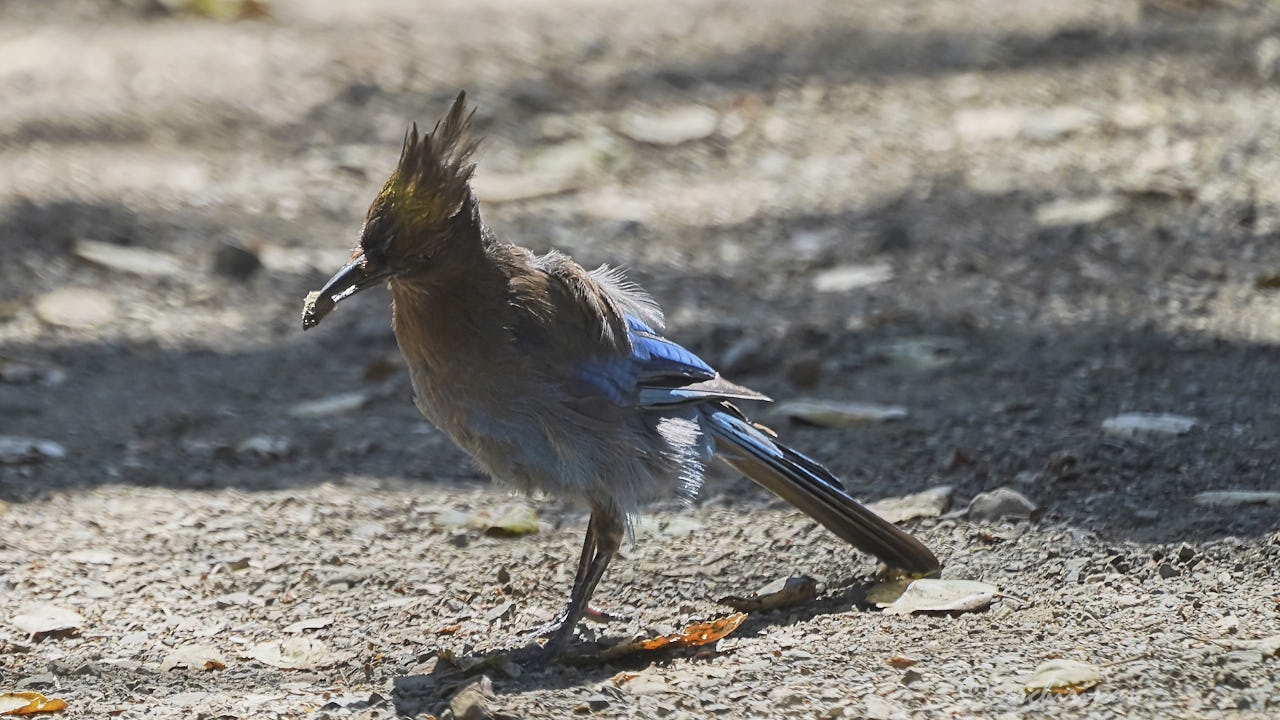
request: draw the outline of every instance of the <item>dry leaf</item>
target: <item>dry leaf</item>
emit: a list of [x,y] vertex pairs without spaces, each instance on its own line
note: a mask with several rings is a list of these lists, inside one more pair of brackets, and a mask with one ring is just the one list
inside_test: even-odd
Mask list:
[[887,664],[897,669],[904,669],[914,665],[918,662],[911,658],[901,655],[895,655],[885,660]]
[[75,630],[83,626],[84,620],[78,613],[73,610],[50,604],[42,604],[27,607],[12,618],[12,624],[20,631],[34,635]]
[[794,576],[775,580],[748,597],[726,596],[716,602],[729,606],[740,612],[749,612],[764,611],[804,604],[814,599],[817,593],[817,580],[807,576]]
[[0,714],[11,715],[16,715],[58,711],[67,708],[67,703],[60,698],[46,698],[42,693],[31,691],[17,691],[0,694]]
[[1038,666],[1024,688],[1027,693],[1047,692],[1055,694],[1066,694],[1081,693],[1095,686],[1102,681],[1101,671],[1097,666],[1077,661],[1060,659],[1048,661]]
[[977,581],[932,579],[914,580],[899,597],[883,609],[886,614],[908,614],[916,612],[955,612],[976,610],[987,606],[999,591],[997,586]]
[[600,654],[601,659],[608,659],[641,651],[652,651],[667,647],[697,646],[713,642],[722,638],[736,630],[746,618],[748,614],[739,612],[710,622],[693,624],[687,627],[683,633],[677,635],[661,636],[645,640],[630,640],[609,648]]
[[538,532],[539,526],[537,515],[533,508],[524,505],[520,505],[512,508],[497,519],[489,524],[485,531],[489,535],[504,537],[514,537]]
[[898,599],[914,579],[906,577],[897,577],[876,583],[867,589],[865,599],[867,603],[883,608],[890,605]]
[[168,671],[180,667],[192,669],[214,670],[226,668],[226,662],[222,655],[213,647],[208,645],[190,645],[177,648],[167,654],[160,666],[160,671]]

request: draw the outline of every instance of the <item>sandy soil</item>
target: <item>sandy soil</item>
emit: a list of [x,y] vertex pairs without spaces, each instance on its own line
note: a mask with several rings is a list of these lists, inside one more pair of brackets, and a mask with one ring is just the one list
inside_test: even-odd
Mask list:
[[[1280,354],[1280,17],[1263,2],[650,2],[271,1],[269,17],[235,22],[168,10],[164,2],[0,1],[0,364],[0,671],[0,690],[31,689],[67,700],[69,717],[538,717],[1273,717],[1280,707],[1275,651],[1254,641],[1280,634],[1280,504],[1204,505],[1195,494],[1222,489],[1275,493]],[[940,554],[947,577],[988,581],[1004,591],[984,612],[888,616],[865,601],[877,568],[798,514],[725,470],[691,507],[656,505],[600,588],[600,604],[632,614],[629,623],[584,625],[576,658],[555,667],[529,660],[523,630],[550,618],[566,594],[586,515],[556,499],[535,499],[538,532],[506,538],[485,530],[523,501],[491,485],[414,411],[380,290],[346,304],[316,332],[300,334],[300,299],[341,263],[409,121],[431,125],[461,87],[471,92],[486,141],[477,182],[486,218],[498,232],[536,249],[561,248],[586,264],[621,263],[668,308],[672,334],[737,380],[779,398],[869,402],[905,407],[906,418],[831,429],[793,423],[777,409],[758,412],[798,447],[824,460],[868,501],[950,485],[949,512],[904,523]],[[716,600],[802,573],[820,581],[815,601],[756,614],[718,644],[609,661],[592,660],[595,646],[729,614]],[[1104,681],[1081,695],[1028,698],[1022,687],[1038,664],[1060,657],[1099,665]],[[976,494],[1009,485],[1044,508],[1035,520],[980,520],[963,511]],[[1104,420],[1129,411],[1194,418],[1186,433],[1104,433]],[[95,242],[144,251],[123,271]],[[77,612],[69,630],[31,633],[55,625],[47,605]]]

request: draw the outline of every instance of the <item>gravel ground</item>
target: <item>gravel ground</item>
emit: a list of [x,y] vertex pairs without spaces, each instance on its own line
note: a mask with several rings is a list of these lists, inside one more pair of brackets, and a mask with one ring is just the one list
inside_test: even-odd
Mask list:
[[[34,689],[67,701],[67,717],[723,717],[1273,717],[1280,708],[1274,637],[1280,634],[1277,366],[1280,310],[1280,16],[1263,1],[802,3],[692,2],[447,2],[274,0],[263,17],[231,21],[144,1],[0,1],[0,692]],[[486,482],[413,408],[380,290],[355,299],[306,337],[297,326],[301,297],[340,265],[410,120],[429,125],[465,86],[486,139],[477,188],[494,229],[535,249],[562,248],[586,264],[621,263],[668,308],[672,334],[737,380],[778,398],[869,403],[901,410],[831,428],[790,421],[785,407],[758,413],[796,446],[828,462],[862,498],[878,500],[946,486],[950,506],[903,522],[943,559],[945,577],[993,582],[1002,593],[982,611],[891,616],[866,601],[877,567],[740,477],[718,472],[690,508],[663,502],[645,516],[596,598],[630,620],[582,626],[582,646],[561,666],[534,661],[523,631],[547,620],[564,602],[586,519],[582,509],[550,498],[517,498]],[[818,580],[816,600],[756,613],[718,643],[598,660],[595,648],[730,615],[717,601],[795,574]],[[1039,664],[1061,658],[1097,665],[1103,681],[1083,693],[1029,697],[1023,687]],[[1033,500],[1032,520],[968,510],[970,499],[1005,486]],[[1158,427],[1131,431],[1104,422],[1127,413],[1169,414]],[[536,511],[530,534],[501,531]]]

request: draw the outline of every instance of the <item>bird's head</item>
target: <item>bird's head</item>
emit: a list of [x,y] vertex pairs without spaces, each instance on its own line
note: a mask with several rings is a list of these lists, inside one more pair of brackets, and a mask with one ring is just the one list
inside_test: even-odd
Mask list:
[[470,159],[478,143],[468,135],[473,112],[467,113],[465,92],[461,93],[444,119],[430,133],[420,136],[416,123],[406,135],[399,162],[368,210],[358,245],[350,262],[328,280],[321,290],[308,295],[303,314],[303,329],[314,327],[341,300],[396,276],[431,273],[465,241],[464,236],[476,230],[475,205],[469,182],[475,167]]

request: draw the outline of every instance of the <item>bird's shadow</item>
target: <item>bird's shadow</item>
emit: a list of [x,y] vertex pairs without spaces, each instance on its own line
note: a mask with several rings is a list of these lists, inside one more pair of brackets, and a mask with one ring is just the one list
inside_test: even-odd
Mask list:
[[[482,685],[485,693],[492,691],[495,717],[501,717],[502,696],[541,690],[602,685],[601,692],[617,693],[618,684],[605,682],[621,673],[637,672],[655,664],[664,665],[677,660],[706,661],[736,652],[736,643],[722,649],[719,642],[690,646],[670,645],[654,650],[637,650],[620,654],[611,649],[632,640],[633,636],[604,634],[594,641],[584,641],[572,646],[559,658],[551,659],[535,641],[515,648],[498,648],[461,656],[442,650],[438,651],[433,669],[428,673],[399,676],[393,679],[392,700],[399,715],[412,717],[424,712],[439,715],[463,689],[473,684]],[[791,625],[808,621],[823,615],[871,611],[866,596],[875,579],[858,578],[830,586],[825,593],[806,603],[765,611],[752,612],[727,638],[737,639],[758,638],[770,627]]]

